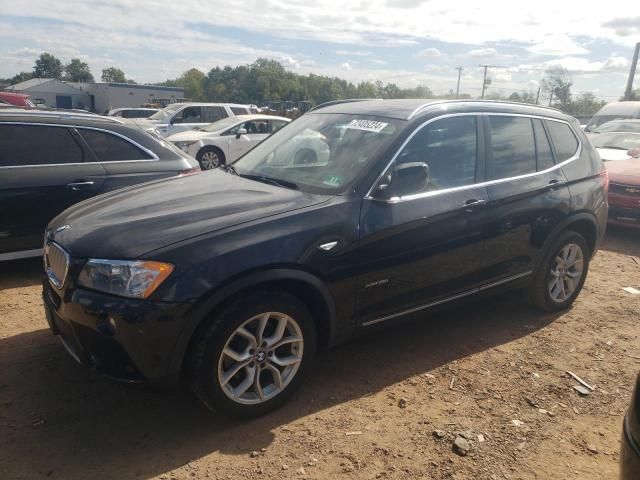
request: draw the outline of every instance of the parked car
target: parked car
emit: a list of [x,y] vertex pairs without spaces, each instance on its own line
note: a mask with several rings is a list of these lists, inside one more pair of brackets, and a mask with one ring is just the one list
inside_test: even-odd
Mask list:
[[139,107],[137,108],[118,108],[110,110],[106,115],[123,118],[147,118],[161,110],[157,108],[147,108]]
[[43,232],[48,222],[71,205],[101,193],[151,180],[197,171],[197,163],[167,142],[156,138],[137,128],[125,125],[113,117],[55,111],[0,110],[0,261],[41,255]]
[[588,136],[590,138],[599,133],[640,133],[640,119],[626,119],[624,120],[613,120],[606,122],[591,130]]
[[[606,170],[574,118],[550,108],[488,101],[381,100],[339,103],[318,107],[276,132],[231,165],[198,175],[150,183],[136,188],[114,192],[72,207],[49,223],[46,233],[44,304],[49,326],[75,358],[126,382],[177,385],[183,377],[207,406],[231,415],[256,416],[276,408],[289,398],[308,374],[317,349],[335,345],[355,335],[475,294],[503,289],[524,289],[533,305],[550,312],[568,308],[578,296],[604,231],[607,217]],[[330,155],[326,162],[296,164],[291,145],[311,132],[324,141]]]
[[619,102],[613,102],[605,105],[593,116],[584,129],[585,132],[590,132],[602,124],[613,120],[626,119],[640,119],[640,101],[621,101]]
[[637,155],[636,151],[640,152],[640,133],[620,133],[612,132],[610,133],[589,134],[589,139],[592,145],[595,147],[603,161],[607,162],[625,160]]
[[234,161],[267,137],[291,121],[287,118],[267,115],[241,115],[233,117],[229,117],[199,128],[171,135],[166,139],[199,161],[200,166],[203,170],[215,168]]
[[626,414],[622,426],[622,452],[620,456],[620,480],[637,480],[640,476],[640,373],[636,380],[636,385]]
[[245,105],[218,103],[175,103],[166,107],[145,119],[130,119],[129,122],[138,126],[146,130],[153,130],[162,137],[166,137],[182,131],[190,130],[207,125],[221,119],[238,115],[244,115],[252,113],[249,107]]
[[29,100],[30,96],[26,94],[15,93],[9,92],[0,92],[0,103],[11,105],[18,107],[25,108],[35,108],[35,104]]
[[640,228],[640,158],[632,158],[630,159],[616,162],[608,163],[607,166],[610,182],[608,198],[610,207],[608,220],[610,224],[623,226]]

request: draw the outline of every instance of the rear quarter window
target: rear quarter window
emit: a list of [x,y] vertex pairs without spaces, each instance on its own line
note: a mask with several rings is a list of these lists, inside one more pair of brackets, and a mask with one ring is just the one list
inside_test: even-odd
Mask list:
[[574,156],[578,147],[578,141],[575,135],[571,129],[567,124],[551,120],[547,120],[546,123],[555,149],[558,163],[564,161]]
[[19,166],[79,163],[85,161],[85,152],[69,128],[60,126],[15,125],[9,124],[0,124],[0,166]]

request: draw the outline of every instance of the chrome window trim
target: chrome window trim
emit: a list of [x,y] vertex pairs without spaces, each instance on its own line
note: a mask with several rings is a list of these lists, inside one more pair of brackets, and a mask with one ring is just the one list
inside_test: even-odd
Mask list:
[[[527,178],[545,174],[557,170],[579,158],[582,150],[582,142],[570,122],[540,115],[497,112],[460,112],[440,115],[424,122],[416,128],[402,144],[374,182],[364,198],[370,200],[386,203],[397,203],[436,196],[443,194],[488,186]],[[372,194],[376,186],[384,175],[389,169],[406,146],[421,129],[434,122],[442,119],[461,116],[507,116],[531,118],[546,121],[553,121],[566,124],[570,129],[577,141],[578,147],[573,156],[547,169],[537,172],[499,179],[485,181],[457,187],[453,187],[440,190],[418,193],[401,197],[393,197],[389,199],[382,199],[373,197]]]
[[100,164],[116,164],[146,162],[152,162],[161,161],[155,153],[131,139],[122,134],[101,128],[77,125],[52,124],[48,123],[32,122],[8,122],[0,121],[0,126],[5,125],[21,125],[34,126],[57,127],[75,129],[85,129],[98,131],[116,136],[135,146],[149,155],[154,158],[146,159],[114,161],[94,161],[63,163],[26,165],[4,166],[0,166],[0,169],[15,168],[44,167],[53,167],[75,165]]

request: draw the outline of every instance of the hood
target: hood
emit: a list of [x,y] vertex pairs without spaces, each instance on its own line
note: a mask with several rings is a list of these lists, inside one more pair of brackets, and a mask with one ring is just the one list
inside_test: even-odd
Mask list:
[[627,152],[627,150],[606,148],[596,148],[600,156],[603,161],[617,161],[626,160],[630,158]]
[[197,141],[202,139],[206,137],[217,136],[216,132],[205,132],[197,130],[186,130],[188,131],[179,132],[169,136],[165,139],[173,143],[185,141]]
[[620,161],[607,163],[605,166],[609,175],[610,182],[628,185],[636,185],[640,186],[640,159],[634,159],[622,160]]
[[146,130],[147,129],[152,128],[161,123],[157,120],[153,120],[146,118],[131,118],[125,119],[121,119],[127,124],[136,126]]
[[[138,258],[149,252],[190,238],[277,214],[310,206],[325,201],[329,197],[309,194],[242,178],[220,170],[213,170],[205,173],[157,181],[131,187],[89,199],[70,208],[58,216],[49,224],[48,231],[53,232],[53,239],[67,249],[72,256],[83,258],[127,259]],[[55,230],[65,225],[69,227],[56,233]]]

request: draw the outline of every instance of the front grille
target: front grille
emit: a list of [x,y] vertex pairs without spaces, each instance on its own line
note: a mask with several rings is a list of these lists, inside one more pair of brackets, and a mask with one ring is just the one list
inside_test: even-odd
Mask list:
[[62,287],[65,281],[67,275],[69,264],[69,255],[64,249],[55,243],[48,243],[45,249],[45,266],[47,275],[51,284],[58,289]]
[[629,185],[614,183],[610,183],[609,188],[610,192],[616,193],[624,195],[636,196],[640,196],[640,186]]

